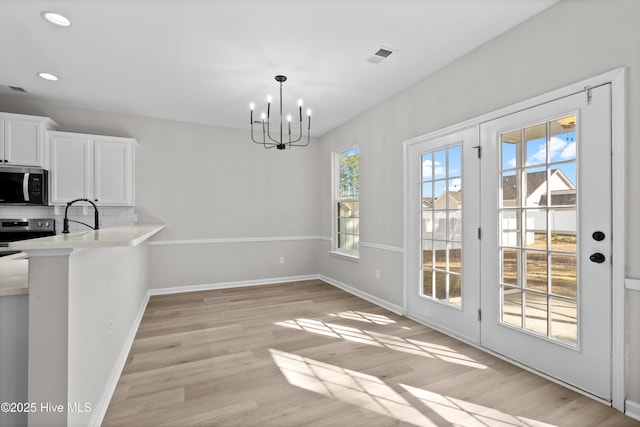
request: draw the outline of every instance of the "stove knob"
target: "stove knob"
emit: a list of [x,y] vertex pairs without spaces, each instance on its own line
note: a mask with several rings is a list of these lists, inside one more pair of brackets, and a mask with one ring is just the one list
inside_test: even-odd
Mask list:
[[42,227],[42,222],[38,221],[37,224],[38,227]]
[[47,220],[45,223],[45,227],[47,227],[48,228],[50,224],[49,223]]

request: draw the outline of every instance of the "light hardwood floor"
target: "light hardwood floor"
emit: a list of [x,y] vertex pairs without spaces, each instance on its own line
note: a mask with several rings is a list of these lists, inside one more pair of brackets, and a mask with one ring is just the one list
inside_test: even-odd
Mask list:
[[639,426],[637,422],[608,407],[408,319],[394,314],[325,283],[316,280],[293,283],[197,292],[151,297],[123,372],[105,417],[103,426],[390,426],[396,425],[437,426]]

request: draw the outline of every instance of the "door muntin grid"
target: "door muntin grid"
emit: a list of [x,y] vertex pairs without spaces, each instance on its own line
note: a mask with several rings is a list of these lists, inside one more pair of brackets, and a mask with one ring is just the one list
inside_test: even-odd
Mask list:
[[441,149],[421,154],[421,260],[420,290],[419,295],[457,308],[462,308],[462,178],[462,146],[458,144]]
[[503,133],[500,138],[499,210],[500,236],[499,246],[500,292],[500,323],[574,347],[578,345],[578,332],[577,217],[577,136],[576,129],[577,115],[573,114]]

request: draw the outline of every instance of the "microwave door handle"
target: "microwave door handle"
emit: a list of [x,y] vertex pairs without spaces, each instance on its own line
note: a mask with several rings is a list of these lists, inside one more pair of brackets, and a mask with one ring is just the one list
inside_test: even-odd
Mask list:
[[23,183],[24,202],[28,202],[30,201],[29,194],[29,179],[30,173],[26,173],[24,174]]

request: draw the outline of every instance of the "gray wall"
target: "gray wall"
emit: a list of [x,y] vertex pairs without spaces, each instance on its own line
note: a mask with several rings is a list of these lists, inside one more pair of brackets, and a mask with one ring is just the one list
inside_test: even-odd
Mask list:
[[[640,223],[640,169],[632,166],[640,159],[640,145],[636,144],[640,136],[640,49],[640,3],[636,0],[564,0],[508,32],[496,38],[411,87],[322,137],[320,157],[322,161],[320,176],[323,187],[321,195],[321,234],[328,237],[331,233],[330,208],[330,153],[334,148],[359,141],[362,162],[361,171],[361,242],[398,247],[403,245],[403,174],[402,143],[406,140],[486,113],[622,66],[627,67],[627,110],[628,124],[627,155],[630,165],[627,176],[627,273],[629,277],[640,279]],[[320,272],[396,304],[401,303],[403,289],[402,256],[395,252],[363,248],[359,264],[329,256],[327,243],[319,253]],[[627,297],[628,398],[640,402],[640,318],[640,292],[628,290]],[[381,268],[383,281],[372,280],[375,268]]]

